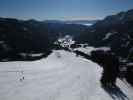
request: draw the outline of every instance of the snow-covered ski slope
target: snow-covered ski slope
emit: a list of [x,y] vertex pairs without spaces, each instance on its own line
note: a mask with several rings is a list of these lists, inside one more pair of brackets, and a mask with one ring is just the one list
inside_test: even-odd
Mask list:
[[130,86],[119,80],[118,81],[118,85],[121,90],[127,97],[119,98],[117,98],[113,99],[105,90],[101,88],[99,80],[100,80],[101,74],[102,72],[102,68],[95,63],[92,62],[81,57],[75,57],[77,56],[73,53],[61,50],[57,50],[59,51],[53,51],[53,53],[46,58],[37,61],[31,62],[18,62],[20,61],[14,62],[1,62],[0,65],[0,100],[129,100],[133,100],[133,90]]

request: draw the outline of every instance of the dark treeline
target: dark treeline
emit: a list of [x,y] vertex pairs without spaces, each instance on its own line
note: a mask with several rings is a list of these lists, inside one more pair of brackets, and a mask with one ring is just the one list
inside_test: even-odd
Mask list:
[[33,20],[25,21],[14,19],[4,18],[0,18],[0,60],[4,59],[17,60],[20,58],[18,57],[22,58],[19,55],[19,53],[45,53],[49,51],[50,49],[51,44],[49,39],[48,34],[47,26],[45,24],[38,22],[37,22]]

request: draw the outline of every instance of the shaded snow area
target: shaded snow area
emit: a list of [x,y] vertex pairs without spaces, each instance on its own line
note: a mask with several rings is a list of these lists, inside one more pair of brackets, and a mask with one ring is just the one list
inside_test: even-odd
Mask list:
[[105,51],[109,51],[112,50],[108,47],[101,47],[97,48],[93,47],[86,46],[88,47],[81,47],[73,49],[76,50],[86,53],[86,54],[91,55],[91,51],[101,50]]
[[74,23],[68,22],[65,24],[74,24],[87,26],[92,26],[93,24],[93,23],[81,22]]
[[1,50],[8,51],[12,49],[10,48],[9,45],[6,44],[5,41],[0,41],[0,44]]
[[104,40],[106,40],[110,38],[110,36],[114,35],[116,33],[109,33],[111,32],[107,33],[103,39]]
[[19,55],[23,56],[24,57],[28,56],[35,57],[39,57],[43,55],[43,53],[38,53],[34,54],[34,53],[29,54],[25,53],[20,53]]
[[0,100],[132,100],[133,96],[133,92],[131,88],[125,83],[120,80],[118,82],[118,86],[119,84],[120,88],[129,99],[112,99],[112,98],[102,87],[101,89],[100,81],[99,81],[101,76],[102,70],[97,64],[85,59],[80,57],[76,57],[76,54],[61,50],[57,50],[59,51],[53,51],[47,58],[36,61],[30,62],[16,61],[18,62],[1,62],[0,65]]
[[80,24],[83,25],[88,26],[92,26],[94,24],[90,23],[86,23],[84,24]]

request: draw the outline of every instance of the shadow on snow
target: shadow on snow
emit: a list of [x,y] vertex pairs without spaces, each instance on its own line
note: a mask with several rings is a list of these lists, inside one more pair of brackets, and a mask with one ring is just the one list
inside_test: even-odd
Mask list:
[[117,86],[116,85],[114,86],[102,86],[102,87],[109,95],[113,100],[128,100],[130,99],[126,96],[127,95],[123,93],[121,89]]

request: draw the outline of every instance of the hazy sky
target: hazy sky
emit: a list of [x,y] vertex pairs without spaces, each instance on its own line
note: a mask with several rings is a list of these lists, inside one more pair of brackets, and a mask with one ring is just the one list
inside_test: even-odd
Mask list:
[[120,11],[125,11],[129,9],[133,8],[133,0],[0,0],[0,16],[3,17],[13,17],[21,19],[30,19],[32,18],[40,20],[53,19],[63,19],[67,20],[76,19],[93,19],[102,18],[108,15],[113,14]]

